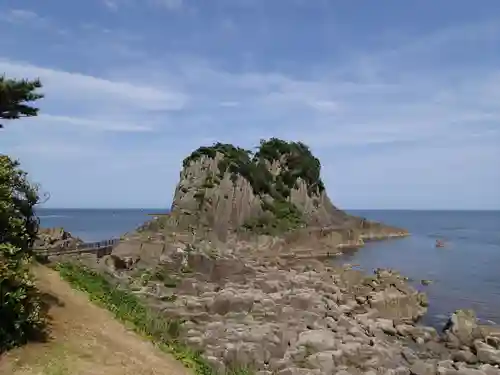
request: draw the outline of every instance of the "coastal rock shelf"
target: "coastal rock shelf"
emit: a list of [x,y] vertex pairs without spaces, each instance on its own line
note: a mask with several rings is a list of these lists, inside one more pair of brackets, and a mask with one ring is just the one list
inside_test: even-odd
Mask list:
[[409,234],[406,230],[389,226],[350,215],[334,206],[327,195],[324,184],[320,176],[320,161],[312,155],[308,147],[300,142],[287,142],[273,138],[267,141],[262,141],[256,153],[228,144],[218,143],[211,147],[200,147],[184,160],[179,182],[175,190],[171,213],[162,225],[180,229],[193,229],[208,232],[217,240],[224,241],[232,234],[262,234],[282,237],[287,234],[288,242],[293,238],[297,242],[316,242],[318,246],[331,248],[362,247],[365,241],[402,237]]
[[199,350],[222,374],[236,364],[249,366],[257,375],[304,375],[308,374],[365,375],[500,375],[500,329],[479,326],[473,314],[459,311],[453,315],[443,334],[418,323],[428,306],[426,295],[412,288],[397,271],[379,269],[368,275],[349,266],[327,267],[322,257],[335,255],[347,248],[362,246],[367,241],[395,238],[409,235],[406,230],[349,215],[332,204],[320,176],[320,164],[305,144],[272,139],[262,142],[256,154],[225,143],[199,148],[184,160],[170,213],[158,217],[123,237],[110,259],[138,259],[132,270],[115,267],[106,270],[121,284],[143,298],[146,303],[169,318],[180,318],[183,322],[180,337],[188,345]]
[[[432,328],[419,325],[418,320],[426,311],[427,297],[408,285],[405,278],[395,271],[379,269],[368,275],[347,265],[333,268],[313,259],[298,261],[277,257],[273,260],[249,256],[252,243],[239,243],[238,249],[228,245],[215,247],[211,241],[199,241],[196,245],[183,242],[183,238],[173,233],[158,258],[141,259],[135,272],[140,274],[156,275],[144,285],[144,277],[133,276],[129,271],[119,272],[121,282],[170,318],[176,317],[185,321],[182,328],[181,339],[194,348],[201,350],[209,361],[222,372],[236,363],[249,365],[259,374],[443,374],[500,375],[500,328],[479,326],[472,312],[459,311],[452,316],[443,334]],[[132,239],[122,245],[121,251],[132,250]],[[143,251],[160,243],[143,244]]]

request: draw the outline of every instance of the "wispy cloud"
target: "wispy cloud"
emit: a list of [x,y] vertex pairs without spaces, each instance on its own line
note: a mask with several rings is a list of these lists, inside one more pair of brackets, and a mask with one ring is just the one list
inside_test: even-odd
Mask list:
[[185,4],[185,0],[148,0],[144,1],[132,0],[101,0],[105,7],[112,11],[118,11],[122,6],[139,5],[143,5],[147,4],[155,6],[161,9],[164,9],[170,11],[178,11],[184,8]]
[[180,10],[185,4],[184,5],[184,0],[152,0],[158,5],[164,7],[169,10]]
[[14,23],[21,23],[19,24],[30,22],[28,23],[43,24],[45,25],[49,22],[45,18],[41,17],[36,13],[32,11],[23,9],[10,9],[0,13],[0,19],[7,22]]
[[30,121],[34,122],[40,119],[45,123],[54,125],[61,124],[65,126],[74,126],[82,128],[86,130],[97,131],[120,132],[146,132],[153,131],[153,127],[146,125],[141,125],[130,123],[99,119],[98,120],[87,118],[41,114],[37,119],[30,119]]
[[[455,196],[470,196],[469,188],[479,194],[479,179],[486,185],[500,184],[500,177],[493,166],[500,164],[500,156],[494,145],[500,143],[500,59],[491,50],[500,39],[499,24],[489,16],[472,23],[451,22],[445,27],[426,28],[415,34],[409,27],[405,33],[396,28],[384,33],[386,40],[367,45],[373,39],[361,25],[349,27],[344,35],[352,36],[347,52],[340,47],[333,58],[308,59],[308,53],[322,56],[315,46],[325,41],[309,39],[309,50],[289,52],[303,35],[318,26],[306,17],[306,12],[331,12],[330,4],[317,5],[295,4],[286,9],[264,2],[230,2],[219,0],[211,8],[198,1],[156,0],[140,3],[135,0],[108,0],[111,9],[128,14],[127,25],[120,23],[118,14],[109,14],[108,22],[87,23],[90,18],[81,17],[72,31],[78,39],[58,47],[64,60],[12,55],[0,56],[0,71],[15,77],[41,77],[46,95],[40,117],[9,124],[3,133],[0,148],[21,158],[31,172],[53,192],[54,204],[68,204],[63,196],[70,183],[59,183],[55,160],[72,182],[97,177],[105,180],[100,194],[114,197],[110,200],[100,197],[98,190],[85,192],[81,199],[85,205],[156,205],[169,200],[168,192],[175,185],[182,158],[198,145],[221,141],[252,147],[262,138],[274,136],[307,142],[323,161],[324,176],[331,193],[341,206],[358,207],[375,206],[424,207],[427,203],[458,208],[467,204],[452,200],[440,181],[463,185]],[[273,20],[280,23],[274,34],[265,34],[276,43],[274,48],[251,26]],[[247,40],[237,45],[224,44],[219,29],[226,19],[233,35]],[[479,200],[469,203],[477,208],[500,204],[489,187]],[[148,20],[133,18],[140,6],[147,7]],[[190,7],[200,10],[195,17],[186,17],[181,11]],[[165,13],[156,9],[169,10],[169,24],[164,24]],[[119,186],[125,186],[137,194],[124,192]],[[305,22],[296,28],[291,21]],[[364,31],[362,40],[355,36]],[[321,30],[331,30],[325,23]],[[141,23],[135,28],[132,21]]]
[[[156,124],[153,118],[155,114],[164,114],[169,112],[182,110],[186,105],[188,98],[186,94],[163,86],[138,85],[123,81],[115,81],[83,74],[54,69],[18,62],[0,60],[0,71],[5,73],[9,76],[21,78],[23,77],[38,78],[42,80],[46,97],[43,103],[44,112],[40,117],[44,122],[63,123],[69,126],[95,131],[143,132],[152,130]],[[144,118],[149,114],[150,118],[144,125]],[[35,118],[28,121],[37,121]]]
[[119,1],[117,0],[102,0],[102,2],[106,8],[107,8],[112,11],[117,11],[119,7]]
[[27,27],[54,32],[61,35],[68,35],[68,30],[62,27],[56,25],[50,18],[42,16],[32,10],[26,9],[15,8],[13,9],[8,9],[0,10],[0,22],[6,22],[15,26],[23,27]]

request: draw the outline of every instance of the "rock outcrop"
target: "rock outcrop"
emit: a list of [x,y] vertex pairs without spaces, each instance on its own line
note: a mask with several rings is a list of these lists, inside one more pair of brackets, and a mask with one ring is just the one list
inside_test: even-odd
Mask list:
[[84,243],[79,237],[74,237],[71,233],[66,231],[63,228],[57,227],[55,228],[40,228],[38,235],[33,247],[36,248],[42,248],[46,249],[64,247],[76,247],[77,243],[78,244]]
[[219,240],[225,240],[230,233],[240,232],[279,235],[296,231],[321,240],[333,247],[351,246],[355,247],[362,246],[364,241],[402,236],[409,234],[404,230],[391,227],[362,218],[351,216],[333,205],[328,196],[320,176],[320,161],[311,154],[307,146],[299,142],[287,142],[272,138],[268,141],[262,141],[257,152],[253,154],[249,151],[226,144],[216,144],[211,147],[201,147],[184,160],[179,182],[175,191],[169,223],[182,228],[204,228],[213,232]]
[[348,265],[328,266],[317,260],[309,259],[298,263],[280,258],[277,262],[246,257],[240,241],[237,248],[232,246],[216,247],[209,240],[185,244],[181,238],[171,238],[164,246],[161,254],[154,265],[150,263],[132,272],[123,270],[119,280],[168,318],[177,318],[183,321],[179,339],[202,354],[222,374],[236,364],[250,367],[257,375],[286,374],[360,374],[499,375],[500,333],[499,328],[479,326],[473,313],[458,311],[452,316],[441,336],[434,328],[417,324],[418,319],[426,312],[427,302],[425,295],[412,288],[400,274],[391,270],[377,269],[370,276]]
[[154,310],[179,323],[179,340],[198,351],[223,375],[235,365],[248,366],[257,375],[305,375],[309,374],[346,375],[500,375],[500,333],[493,328],[479,326],[473,313],[462,311],[454,313],[441,335],[433,328],[419,325],[418,320],[427,311],[427,296],[407,284],[407,280],[394,270],[378,269],[369,275],[337,260],[321,261],[317,251],[328,254],[348,246],[360,246],[366,241],[406,235],[406,231],[349,215],[330,203],[319,174],[319,163],[304,144],[272,140],[263,143],[256,154],[228,145],[217,144],[212,147],[199,149],[185,159],[180,181],[176,189],[171,214],[159,216],[133,233],[127,234],[113,251],[113,255],[95,266],[115,277],[116,282],[136,294]]

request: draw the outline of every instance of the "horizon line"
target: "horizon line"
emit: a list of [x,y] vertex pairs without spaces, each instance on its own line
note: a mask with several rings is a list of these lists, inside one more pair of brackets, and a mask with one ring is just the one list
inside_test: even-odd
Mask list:
[[[347,211],[360,211],[358,210],[367,211],[452,211],[500,211],[500,208],[343,208],[340,210]],[[37,207],[34,209],[59,210],[146,210],[150,211],[159,210],[163,210],[170,211],[170,208],[148,207]]]

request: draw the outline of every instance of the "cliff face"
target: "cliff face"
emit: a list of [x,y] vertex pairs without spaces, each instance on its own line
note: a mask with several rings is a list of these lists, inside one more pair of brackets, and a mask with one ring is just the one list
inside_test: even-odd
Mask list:
[[363,236],[380,236],[383,231],[403,233],[403,231],[390,228],[348,215],[334,206],[328,197],[320,176],[320,163],[304,144],[273,139],[267,141],[262,141],[256,154],[227,144],[216,144],[211,147],[201,147],[184,160],[179,182],[176,188],[171,211],[177,225],[184,227],[204,227],[213,230],[219,239],[225,239],[228,232],[239,231],[277,235],[301,229],[312,228],[330,228],[329,237],[332,231],[341,232],[334,238],[349,239],[353,244],[362,245]]

